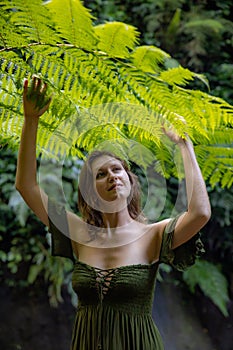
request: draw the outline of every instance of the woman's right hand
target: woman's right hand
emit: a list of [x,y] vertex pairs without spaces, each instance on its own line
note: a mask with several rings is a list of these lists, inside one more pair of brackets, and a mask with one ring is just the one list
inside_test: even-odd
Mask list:
[[23,103],[24,113],[25,118],[38,118],[44,113],[48,110],[50,104],[52,99],[51,97],[47,97],[47,84],[41,82],[43,81],[39,78],[34,76],[33,78],[30,87],[29,84],[28,79],[24,79]]

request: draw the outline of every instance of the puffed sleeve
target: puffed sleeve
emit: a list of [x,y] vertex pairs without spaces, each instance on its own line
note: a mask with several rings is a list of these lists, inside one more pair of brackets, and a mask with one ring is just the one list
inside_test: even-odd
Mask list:
[[205,250],[204,251],[204,246],[201,240],[201,235],[199,232],[189,240],[178,247],[174,249],[171,248],[172,246],[173,237],[176,223],[178,219],[181,214],[170,220],[165,229],[163,235],[160,254],[160,263],[165,263],[170,265],[176,269],[176,270],[183,271],[185,270],[194,264],[197,258],[204,254]]
[[54,201],[49,198],[48,203],[49,230],[51,234],[51,252],[52,256],[59,256],[69,258],[74,262],[74,257],[69,232],[67,217],[66,211],[64,205]]

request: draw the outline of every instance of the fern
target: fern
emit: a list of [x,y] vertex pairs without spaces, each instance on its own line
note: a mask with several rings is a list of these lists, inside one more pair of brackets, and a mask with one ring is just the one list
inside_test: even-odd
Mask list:
[[145,72],[154,74],[160,72],[161,70],[161,64],[163,64],[165,60],[166,59],[170,57],[167,53],[156,47],[152,46],[139,46],[141,47],[136,47],[134,51],[131,56],[131,61],[132,63],[136,68],[141,70]]
[[125,58],[129,57],[129,50],[133,50],[136,43],[138,43],[138,33],[134,27],[120,22],[111,22],[103,25],[99,25],[95,27],[95,32],[99,38],[98,49],[109,55],[109,57],[114,57]]
[[[9,20],[10,24],[14,26],[11,34],[13,34],[12,38],[15,42],[15,35],[21,35],[24,41],[20,43],[19,47],[25,45],[25,40],[29,44],[33,42],[41,43],[49,41],[50,44],[56,44],[58,36],[51,28],[51,16],[46,7],[42,5],[40,0],[32,0],[34,1],[27,0],[23,1],[19,0],[14,0],[10,2],[5,1],[1,1],[0,4],[5,11],[10,10]],[[9,44],[14,47],[15,43],[11,41]]]
[[185,24],[184,28],[190,30],[194,29],[193,28],[197,29],[203,33],[203,29],[204,29],[204,33],[207,34],[212,31],[213,32],[216,34],[217,34],[222,31],[223,31],[224,28],[221,22],[217,20],[211,19],[207,19],[199,18],[201,19],[195,18],[197,19],[192,20]]
[[7,48],[11,46],[13,47],[17,47],[21,46],[29,44],[28,43],[28,42],[23,36],[16,32],[16,27],[11,23],[9,19],[9,15],[6,13],[1,13],[0,20],[0,26],[1,30],[0,35],[0,45],[5,48]]
[[194,293],[197,284],[201,289],[204,294],[211,299],[214,304],[218,307],[225,317],[228,317],[227,304],[229,301],[227,286],[227,281],[225,277],[221,272],[217,266],[211,263],[206,261],[198,260],[194,266],[184,272],[183,273],[183,278],[189,287],[191,292]]
[[38,151],[54,157],[63,157],[68,154],[84,157],[85,153],[93,148],[98,147],[113,139],[117,150],[137,161],[137,142],[143,146],[140,150],[140,165],[145,168],[150,164],[150,151],[157,160],[156,168],[165,178],[178,173],[173,163],[173,144],[166,143],[161,131],[161,125],[171,124],[179,135],[185,137],[185,132],[191,137],[196,147],[198,160],[204,176],[213,186],[219,182],[223,187],[232,185],[232,141],[233,107],[225,101],[201,91],[187,89],[191,80],[198,79],[208,85],[204,76],[192,72],[180,66],[172,69],[166,69],[166,61],[170,56],[159,48],[151,46],[137,46],[139,34],[135,28],[124,23],[112,22],[97,26],[92,25],[92,16],[79,0],[51,1],[45,5],[39,0],[0,1],[1,10],[0,29],[0,112],[1,142],[17,149],[18,146],[23,118],[22,109],[22,82],[24,77],[30,77],[34,74],[40,75],[47,84],[54,97],[49,111],[41,118],[38,137]]
[[177,85],[184,86],[190,81],[194,80],[195,78],[199,79],[206,84],[209,89],[209,85],[207,80],[203,75],[191,72],[190,70],[186,69],[181,66],[178,67],[172,68],[165,71],[161,72],[160,77],[161,80],[165,82],[172,85],[174,84]]
[[63,0],[62,2],[59,0],[54,0],[49,2],[46,6],[51,10],[53,20],[54,20],[56,28],[60,34],[61,40],[64,42],[63,40],[67,41],[69,44],[86,49],[95,49],[97,42],[97,38],[95,35],[91,21],[93,17],[92,17],[87,9],[83,7],[80,1],[76,0]]

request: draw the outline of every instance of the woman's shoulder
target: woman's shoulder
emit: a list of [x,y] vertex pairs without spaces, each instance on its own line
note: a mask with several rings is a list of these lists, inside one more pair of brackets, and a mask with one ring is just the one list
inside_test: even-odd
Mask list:
[[70,237],[72,240],[76,241],[81,238],[85,238],[87,235],[88,234],[87,223],[83,222],[85,221],[75,213],[71,211],[67,211],[67,217],[69,229]]
[[148,229],[148,231],[150,231],[155,235],[160,235],[162,236],[166,227],[170,221],[171,219],[172,218],[167,218],[153,223],[151,223],[146,225]]
[[148,244],[154,247],[156,247],[154,246],[160,247],[165,229],[167,225],[170,221],[172,219],[168,218],[160,221],[148,224],[144,224],[144,230],[141,226],[141,232],[147,233],[141,236],[143,241],[148,245]]

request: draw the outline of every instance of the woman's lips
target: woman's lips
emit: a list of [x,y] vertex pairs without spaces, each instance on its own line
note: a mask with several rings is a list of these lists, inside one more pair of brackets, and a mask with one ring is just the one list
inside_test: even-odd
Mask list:
[[118,183],[114,184],[107,190],[110,191],[122,185],[120,184],[116,184]]

